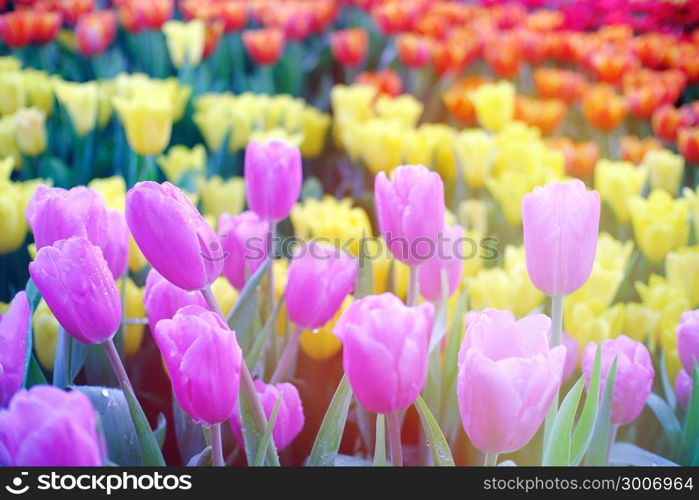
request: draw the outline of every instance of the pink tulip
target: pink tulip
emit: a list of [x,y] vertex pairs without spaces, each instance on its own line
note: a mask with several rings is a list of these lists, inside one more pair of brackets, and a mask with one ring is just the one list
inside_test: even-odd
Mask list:
[[419,266],[419,290],[423,297],[430,301],[435,302],[442,299],[442,270],[446,274],[448,295],[453,295],[460,283],[463,269],[464,249],[464,234],[461,226],[455,225],[451,227],[445,225],[438,238],[440,249],[428,260]]
[[684,370],[680,370],[677,376],[675,384],[675,389],[677,400],[681,407],[686,410],[688,408],[692,390],[692,378]]
[[380,172],[375,179],[375,199],[377,214],[381,232],[394,257],[409,265],[417,265],[427,260],[434,255],[439,231],[443,228],[445,215],[443,182],[438,174],[421,165],[405,165],[394,169],[390,182],[384,172]]
[[699,363],[699,309],[683,312],[681,318],[680,323],[677,329],[677,347],[679,356],[684,370],[689,374],[693,374],[694,363]]
[[354,257],[332,246],[313,243],[309,243],[298,250],[288,269],[285,297],[286,306],[289,318],[295,325],[308,329],[320,328],[335,315],[340,308],[344,299],[353,289],[357,272],[357,262]]
[[235,335],[217,314],[195,305],[190,305],[179,310],[172,319],[164,319],[158,322],[155,329],[154,336],[168,370],[174,393],[179,403],[195,422],[210,425],[219,424],[227,420],[233,412],[237,403],[240,380],[240,372],[243,361],[242,354]]
[[223,268],[223,274],[236,289],[241,290],[245,284],[247,276],[254,274],[267,257],[269,222],[261,218],[254,211],[247,211],[236,216],[231,216],[225,213],[220,216],[218,225],[220,238],[222,243],[225,257]]
[[562,344],[566,349],[566,355],[562,379],[565,383],[573,374],[577,367],[580,347],[576,339],[567,333],[564,333],[562,339]]
[[104,248],[107,241],[107,213],[103,197],[95,190],[81,186],[68,190],[39,185],[28,204],[26,211],[26,218],[32,230],[37,250],[51,245],[56,241],[76,236],[89,239],[92,244]]
[[29,264],[29,272],[35,284],[58,321],[68,334],[84,344],[99,344],[111,339],[118,329],[122,318],[122,308],[119,294],[114,280],[100,249],[84,238],[73,237],[66,240],[57,241],[53,245],[41,248],[33,262]]
[[527,268],[532,281],[537,288],[552,296],[567,295],[581,287],[589,277],[595,257],[600,214],[600,203],[599,194],[595,191],[587,191],[582,181],[576,179],[563,183],[551,183],[541,187],[536,187],[534,191],[524,196],[522,203],[523,231]]
[[346,309],[332,331],[343,342],[343,367],[358,401],[369,411],[386,414],[406,409],[415,402],[425,383],[428,363],[428,344],[434,318],[434,307],[428,302],[415,307],[408,307],[393,294],[385,293],[380,295],[370,296],[357,300]]
[[[601,384],[605,384],[613,360],[617,358],[617,367],[613,395],[611,422],[615,424],[623,425],[631,422],[639,416],[652,389],[654,371],[649,352],[643,344],[624,335],[602,342],[601,367]],[[597,350],[597,344],[591,341],[584,350],[582,362],[582,370],[586,380],[586,389],[588,390]]]
[[31,312],[29,303],[24,291],[20,291],[15,296],[5,316],[0,318],[0,407],[5,407],[16,392],[20,390],[24,378],[25,368],[26,343]]
[[126,271],[128,264],[130,237],[124,214],[117,210],[111,209],[107,211],[108,231],[106,244],[103,249],[103,253],[114,279],[119,279]]
[[549,349],[550,319],[544,315],[531,315],[516,321],[511,312],[488,309],[480,313],[476,320],[469,323],[458,357],[458,370],[457,393],[460,412],[464,429],[475,446],[488,453],[508,453],[520,449],[530,441],[541,425],[560,387],[567,350],[562,345]]
[[[260,380],[255,380],[255,387],[258,393],[266,418],[269,420],[280,393],[282,398],[272,434],[274,443],[278,451],[283,451],[303,429],[305,420],[302,403],[298,391],[295,386],[289,383],[271,384],[266,384]],[[230,419],[231,429],[239,445],[244,448],[244,442],[237,407]]]
[[36,466],[54,467],[61,466],[100,466],[104,464],[105,447],[98,433],[98,421],[97,414],[86,396],[78,391],[65,392],[51,386],[36,386],[28,390],[19,391],[11,400],[8,408],[0,411],[0,461],[3,465],[29,467]]
[[284,141],[278,140],[270,140],[263,143],[253,140],[248,145],[245,153],[244,168],[244,173],[248,206],[261,218],[273,221],[278,221],[286,218],[299,197],[302,183],[302,168],[301,155],[298,148]]
[[158,322],[162,319],[172,319],[179,309],[189,305],[197,305],[208,309],[208,307],[204,298],[199,292],[188,292],[174,285],[167,280],[154,269],[151,269],[146,278],[145,291],[143,300],[150,329],[154,331]]
[[139,183],[128,192],[126,200],[126,218],[130,231],[143,254],[153,267],[168,280],[179,287],[189,291],[201,290],[214,281],[221,273],[223,265],[223,253],[219,239],[205,220],[182,191],[168,182],[161,184],[149,181]]

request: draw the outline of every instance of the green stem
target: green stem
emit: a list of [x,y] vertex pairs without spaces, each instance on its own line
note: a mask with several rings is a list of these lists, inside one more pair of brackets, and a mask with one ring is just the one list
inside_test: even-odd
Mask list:
[[385,416],[379,413],[376,417],[376,423],[375,444],[373,466],[386,466],[385,434]]
[[283,380],[287,373],[292,359],[294,359],[298,351],[299,341],[300,335],[302,331],[300,327],[296,327],[292,333],[279,359],[279,361],[269,382],[271,384],[275,384]]
[[419,291],[419,285],[418,278],[419,268],[416,264],[412,266],[409,266],[409,279],[407,295],[407,300],[406,302],[408,306],[414,306],[417,304]]
[[108,358],[118,382],[122,390],[127,386],[135,396],[135,392],[132,385],[125,368],[122,362],[112,338],[111,338],[103,344],[106,354]]
[[213,466],[217,467],[221,467],[225,466],[222,449],[221,424],[216,424],[211,427],[211,438],[212,456],[212,460]]
[[400,422],[399,412],[394,412],[385,415],[387,423],[391,454],[391,461],[393,466],[403,466],[402,450]]
[[490,467],[495,466],[497,465],[497,461],[499,454],[497,453],[486,453],[485,456],[484,462],[484,466]]
[[551,318],[552,320],[551,331],[551,347],[561,346],[563,325],[563,295],[556,295],[551,297],[552,305],[552,314]]
[[68,334],[63,327],[59,327],[58,335],[55,352],[53,376],[53,385],[61,389],[71,384],[69,380],[71,344]]
[[[275,300],[274,268],[273,263],[269,267],[267,275],[267,307],[268,315],[271,314],[274,308]],[[277,221],[269,221],[269,227],[267,247],[268,251],[268,257],[274,260],[275,250],[275,239],[277,227]]]

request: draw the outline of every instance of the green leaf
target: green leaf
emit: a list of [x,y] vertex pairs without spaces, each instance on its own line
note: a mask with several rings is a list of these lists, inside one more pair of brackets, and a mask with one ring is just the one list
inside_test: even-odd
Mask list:
[[651,393],[646,401],[646,405],[652,410],[661,426],[672,450],[677,450],[682,436],[682,428],[674,412],[667,402],[655,393]]
[[685,422],[681,440],[680,457],[680,463],[683,465],[699,465],[699,364],[695,361],[693,366],[691,395],[687,410],[685,417]]
[[108,449],[108,457],[110,461],[121,466],[140,466],[144,465],[142,460],[138,438],[130,413],[127,402],[122,391],[115,388],[88,386],[73,386],[72,389],[81,392],[89,398],[93,406],[100,416],[102,426]]
[[165,466],[165,462],[153,432],[143,411],[140,405],[128,384],[124,384],[124,393],[139,443],[142,462],[144,466]]
[[436,466],[454,466],[455,464],[448,444],[436,420],[421,396],[418,396],[415,406],[417,410],[432,453],[433,459]]
[[334,466],[340,444],[353,394],[345,373],[342,378],[328,408],[322,422],[308,461],[308,465],[313,466]]
[[266,259],[264,263],[258,269],[246,282],[236,302],[227,319],[229,327],[236,332],[238,341],[244,352],[247,352],[250,348],[252,327],[257,316],[258,300],[258,286],[272,263],[272,259]]
[[376,418],[376,431],[375,446],[373,462],[373,466],[386,466],[387,463],[386,458],[385,433],[385,416],[382,414],[378,414]]
[[202,426],[194,423],[178,404],[177,400],[173,396],[172,406],[174,427],[176,439],[180,456],[183,462],[188,462],[196,455],[207,445]]
[[305,200],[309,198],[321,199],[323,195],[323,186],[320,180],[317,177],[311,176],[304,181],[301,192],[300,197],[301,201]]
[[598,349],[596,355],[590,380],[589,390],[578,422],[573,433],[571,448],[571,458],[568,464],[578,466],[582,460],[592,440],[595,422],[599,406],[599,399],[601,372],[601,350]]
[[[256,463],[256,459],[263,437],[263,433],[259,430],[254,418],[250,404],[242,390],[239,399],[239,413],[242,433],[244,440],[247,463],[252,466]],[[270,441],[267,449],[265,465],[279,466],[280,465],[274,442]]]
[[28,369],[25,373],[25,378],[24,382],[23,387],[27,389],[32,387],[36,385],[46,385],[47,381],[41,368],[35,356],[32,353],[30,360]]
[[272,333],[276,331],[277,318],[285,297],[282,295],[275,305],[261,332],[256,337],[252,347],[245,357],[245,362],[252,371],[258,362],[266,344]]
[[611,415],[614,389],[617,365],[617,359],[615,357],[609,370],[599,410],[596,421],[591,443],[585,458],[585,465],[596,466],[602,466],[607,464],[611,426]]
[[84,365],[86,359],[89,346],[71,338],[70,365],[69,373],[70,379],[70,384],[74,381]]
[[193,467],[212,466],[212,449],[210,445],[207,445],[202,451],[194,455],[187,463],[187,467]]
[[41,295],[30,277],[25,286],[25,292],[30,308],[30,312],[28,325],[25,352],[25,365],[23,382],[22,387],[28,388],[39,383],[46,383],[43,373],[33,354],[33,315],[41,299]]
[[547,445],[544,451],[542,465],[547,466],[564,466],[569,465],[571,454],[571,434],[578,405],[584,386],[584,376],[580,378],[567,394],[562,403],[556,415],[551,431],[550,437],[547,441]]
[[618,466],[677,466],[677,464],[660,456],[643,449],[631,443],[623,442],[616,442],[613,446],[610,454],[609,465]]
[[283,393],[280,391],[272,411],[265,430],[262,436],[257,452],[254,463],[254,466],[259,467],[264,465],[264,461],[271,439],[272,441],[273,431],[283,397]]
[[456,388],[458,365],[457,367],[458,355],[462,337],[464,319],[468,303],[468,285],[460,293],[455,307],[451,326],[444,356],[442,383],[444,388],[444,396],[441,409],[439,416],[447,436],[454,436],[460,427],[457,405]]
[[358,299],[374,293],[374,288],[372,266],[371,260],[366,257],[366,239],[363,232],[359,247],[358,264],[359,266],[357,275],[354,295],[356,299]]
[[166,435],[167,427],[167,419],[163,413],[160,413],[157,419],[156,428],[153,432],[155,436],[156,441],[160,449],[162,450],[164,445]]

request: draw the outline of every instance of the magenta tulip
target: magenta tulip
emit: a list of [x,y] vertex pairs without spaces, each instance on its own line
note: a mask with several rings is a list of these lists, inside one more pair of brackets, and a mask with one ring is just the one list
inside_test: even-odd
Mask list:
[[381,233],[394,257],[409,265],[417,265],[429,259],[435,253],[438,234],[443,227],[445,214],[443,182],[438,174],[421,165],[406,165],[395,168],[390,181],[384,172],[380,172],[375,179],[375,202]]
[[107,241],[107,214],[104,198],[95,190],[81,186],[68,190],[39,185],[28,204],[26,211],[26,218],[32,230],[37,250],[50,245],[59,240],[75,237],[85,237],[94,245],[104,248]]
[[105,446],[98,433],[98,417],[87,396],[77,391],[67,392],[48,386],[36,386],[30,389],[18,392],[11,401],[8,408],[0,411],[0,461],[3,465],[28,467],[35,466],[55,467],[60,466],[100,466],[104,464]]
[[155,269],[151,269],[146,278],[145,291],[143,300],[150,329],[154,331],[158,322],[162,319],[171,319],[176,314],[178,310],[188,305],[197,305],[208,309],[206,302],[201,293],[196,293],[188,292],[174,285],[167,280]]
[[516,321],[511,312],[488,309],[480,313],[476,319],[470,322],[458,356],[457,396],[463,427],[474,445],[481,450],[494,454],[513,452],[521,448],[531,440],[541,425],[560,388],[566,354],[564,346],[549,348],[550,319],[544,315],[532,315]]
[[428,364],[428,344],[434,318],[434,307],[429,302],[409,308],[393,294],[386,293],[379,295],[365,297],[354,302],[346,309],[332,331],[343,343],[343,367],[358,401],[369,411],[386,414],[406,409],[415,402],[425,383]]
[[[631,422],[639,416],[652,389],[654,371],[649,352],[645,345],[626,336],[622,335],[613,339],[607,340],[602,343],[601,364],[601,384],[605,383],[613,360],[617,358],[617,367],[614,388],[611,420],[613,424],[625,425]],[[582,362],[582,370],[586,380],[586,389],[588,390],[597,350],[597,344],[591,341],[584,350]]]
[[[268,384],[256,379],[254,383],[267,419],[269,420],[280,393],[282,398],[272,434],[274,443],[278,451],[284,450],[303,429],[305,420],[302,403],[298,391],[295,386],[289,383]],[[245,447],[237,407],[230,420],[231,429],[240,446]]]
[[295,325],[308,329],[320,328],[335,315],[340,308],[344,299],[353,289],[357,272],[357,262],[354,257],[335,247],[314,243],[310,243],[298,249],[289,267],[285,292],[285,300],[289,318]]
[[677,376],[675,384],[675,389],[677,400],[681,407],[686,410],[688,408],[692,390],[692,378],[684,370],[680,370]]
[[279,221],[287,217],[300,195],[302,183],[302,164],[300,152],[298,148],[284,141],[278,140],[271,140],[261,143],[253,139],[247,146],[244,163],[244,174],[248,206],[261,218],[272,221]]
[[155,329],[154,336],[168,370],[174,393],[180,405],[195,422],[210,425],[216,425],[226,421],[234,411],[238,398],[241,366],[243,362],[242,353],[234,334],[217,314],[195,305],[190,305],[179,310],[172,319],[164,319],[158,322]]
[[5,316],[0,318],[0,407],[5,407],[16,392],[21,388],[25,372],[26,343],[31,312],[29,303],[24,291],[20,291],[15,296]]
[[149,181],[139,183],[128,192],[126,200],[126,218],[130,231],[143,254],[153,267],[168,280],[179,287],[189,291],[200,290],[212,283],[221,273],[223,265],[223,253],[219,239],[205,220],[182,191],[168,182],[161,184]]
[[699,363],[699,309],[683,312],[681,318],[680,323],[677,329],[677,344],[678,354],[684,370],[689,374],[693,373],[695,363]]
[[130,237],[124,214],[117,210],[111,209],[107,211],[108,231],[106,244],[103,248],[103,253],[114,279],[119,279],[126,272],[128,264]]
[[587,191],[582,181],[575,179],[564,183],[551,183],[541,187],[536,187],[534,191],[524,196],[522,203],[523,233],[527,268],[532,281],[537,288],[552,296],[561,296],[569,294],[581,287],[589,277],[595,257],[600,214],[600,203],[599,194],[595,191]]
[[236,216],[231,216],[225,213],[219,218],[218,229],[224,252],[223,274],[236,289],[241,290],[246,282],[246,277],[255,273],[267,257],[268,235],[270,226],[268,221],[261,218],[253,211],[247,211]]
[[35,260],[29,264],[29,272],[35,284],[58,321],[68,334],[84,344],[99,344],[111,339],[118,329],[122,318],[122,308],[119,294],[114,280],[100,249],[84,238],[75,237],[55,242],[52,246],[43,247],[37,254]]
[[455,225],[451,227],[445,225],[443,230],[438,237],[439,250],[419,267],[419,290],[423,297],[433,302],[442,300],[442,273],[446,275],[448,297],[454,294],[461,280],[464,258],[464,234],[461,226]]

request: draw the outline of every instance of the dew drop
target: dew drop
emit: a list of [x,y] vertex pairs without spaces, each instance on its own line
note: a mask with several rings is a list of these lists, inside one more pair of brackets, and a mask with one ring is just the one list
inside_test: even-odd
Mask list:
[[316,328],[312,330],[312,334],[316,335],[319,334],[319,329]]
[[108,390],[107,389],[103,389],[101,392],[101,395],[108,398],[109,396],[110,395]]

